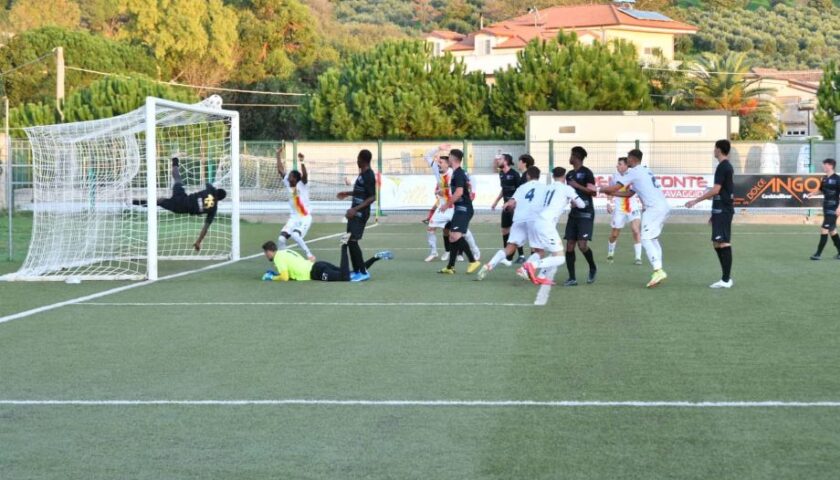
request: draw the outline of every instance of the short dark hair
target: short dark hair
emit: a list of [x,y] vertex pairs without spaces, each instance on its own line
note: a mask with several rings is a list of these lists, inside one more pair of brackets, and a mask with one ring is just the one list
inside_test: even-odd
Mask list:
[[525,173],[527,177],[531,180],[539,180],[539,179],[541,172],[539,168],[535,166],[529,166],[526,171]]
[[635,158],[641,161],[643,157],[643,152],[639,149],[633,149],[628,152],[627,156]]
[[359,152],[357,159],[362,162],[369,165],[372,159],[372,152],[366,149],[364,149]]
[[588,155],[587,151],[582,147],[580,146],[576,146],[571,149],[571,155],[576,158],[582,162],[584,161],[584,160]]
[[216,189],[214,197],[215,197],[216,201],[220,201],[225,199],[227,195],[227,194],[226,190],[222,189]]
[[503,153],[502,156],[504,161],[507,165],[512,167],[514,162],[513,163],[513,158],[511,154],[507,153]]
[[458,159],[458,161],[463,160],[464,154],[462,150],[458,149],[451,149],[449,153],[449,158],[454,157]]
[[723,139],[722,140],[718,140],[715,144],[715,148],[719,149],[724,155],[728,155],[730,153],[731,149],[731,144],[729,140]]
[[518,160],[526,164],[526,170],[531,167],[534,166],[535,162],[534,158],[529,154],[526,153],[519,156]]
[[262,246],[263,251],[271,251],[276,252],[277,250],[277,246],[275,242],[273,241],[266,241]]
[[627,157],[625,156],[621,157],[619,157],[618,160],[619,163],[627,163]]
[[566,173],[566,169],[560,166],[556,167],[552,170],[552,174],[554,178],[559,178],[564,177]]
[[830,158],[823,160],[822,164],[830,164],[834,170],[835,167],[836,169],[836,161],[833,159]]
[[297,181],[301,181],[302,177],[301,173],[297,170],[291,170],[289,173],[290,178],[294,178],[296,182]]

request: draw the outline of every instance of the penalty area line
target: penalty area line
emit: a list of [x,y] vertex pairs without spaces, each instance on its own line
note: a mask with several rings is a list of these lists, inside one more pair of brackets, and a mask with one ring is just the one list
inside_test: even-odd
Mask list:
[[452,407],[517,408],[537,407],[560,408],[634,408],[638,409],[653,408],[699,409],[741,408],[840,408],[840,401],[644,401],[580,401],[568,400],[546,401],[518,400],[354,400],[304,399],[247,400],[243,399],[221,400],[47,400],[24,400],[0,399],[0,406],[88,406],[92,407],[125,406],[221,406],[225,407],[248,406],[334,406],[357,407]]
[[407,306],[430,307],[472,306],[477,307],[485,306],[490,307],[529,307],[534,305],[523,303],[461,302],[448,303],[444,302],[296,302],[289,302],[151,302],[147,303],[137,302],[82,302],[75,305],[80,306],[128,307],[152,307],[175,306],[346,306],[350,307],[357,306],[361,307],[368,306],[388,306],[403,307]]
[[[86,302],[159,282],[216,269],[228,266],[244,260],[249,260],[257,258],[263,254],[259,253],[253,255],[242,257],[236,260],[232,260],[195,269],[181,272],[161,277],[156,280],[147,280],[103,291],[69,300],[43,306],[6,316],[0,317],[0,324],[28,317],[67,306]],[[307,244],[342,236],[344,232],[338,233],[317,238],[307,242]],[[368,228],[376,228],[375,224]]]

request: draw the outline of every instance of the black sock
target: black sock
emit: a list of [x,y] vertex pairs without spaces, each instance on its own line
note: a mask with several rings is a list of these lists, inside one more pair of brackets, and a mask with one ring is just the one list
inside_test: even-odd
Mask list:
[[520,246],[517,250],[519,257],[524,256],[524,248]]
[[726,282],[730,281],[731,277],[732,259],[732,251],[731,247],[723,247],[718,250],[722,272],[722,280]]
[[588,249],[584,252],[582,252],[589,266],[591,272],[592,271],[596,271],[597,269],[594,259],[594,256],[591,249]]
[[450,255],[448,263],[448,268],[454,268],[458,255],[460,255],[461,243],[460,241],[451,243],[450,251]]
[[366,273],[366,269],[364,265],[364,261],[362,252],[358,242],[352,241],[348,244],[350,256],[354,271],[361,273]]
[[365,268],[368,269],[375,263],[379,260],[380,260],[380,258],[373,256],[375,257],[372,257],[366,261],[365,262]]
[[[503,249],[505,249],[509,239],[510,234],[505,234],[502,236],[503,240]],[[509,255],[507,255],[506,258],[509,261],[513,260],[513,254]]]
[[840,253],[840,236],[836,233],[831,236],[834,245],[838,252],[839,255]]
[[475,262],[475,258],[468,243],[465,238],[466,237],[462,237],[459,241],[460,246],[460,250],[466,255],[470,263]]
[[340,267],[342,280],[349,281],[350,277],[349,262],[349,248],[346,244],[341,246],[341,254]]
[[443,238],[444,248],[446,252],[450,252],[451,250],[451,244],[447,235],[445,234],[444,233]]
[[573,280],[576,279],[575,269],[575,265],[576,255],[574,251],[567,251],[565,255],[566,260],[566,264],[569,275],[569,279]]
[[818,246],[816,253],[817,256],[820,256],[822,254],[823,250],[826,245],[828,239],[828,235],[826,234],[821,234]]

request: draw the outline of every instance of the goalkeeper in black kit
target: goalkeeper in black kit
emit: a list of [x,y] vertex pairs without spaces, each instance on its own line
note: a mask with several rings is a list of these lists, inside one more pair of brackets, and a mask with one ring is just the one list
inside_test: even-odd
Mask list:
[[[197,252],[201,250],[201,245],[216,215],[219,202],[226,198],[226,190],[218,189],[208,182],[205,189],[191,194],[187,194],[182,183],[179,168],[179,161],[178,157],[172,157],[171,172],[174,183],[172,189],[172,196],[168,198],[159,198],[156,205],[177,214],[206,215],[205,222],[193,247]],[[147,206],[147,200],[132,200],[133,205]]]

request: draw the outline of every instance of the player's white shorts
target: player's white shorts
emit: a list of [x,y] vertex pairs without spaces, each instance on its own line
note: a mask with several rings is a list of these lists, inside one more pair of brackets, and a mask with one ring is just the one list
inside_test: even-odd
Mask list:
[[629,213],[622,212],[618,210],[615,210],[612,215],[611,222],[611,227],[615,229],[623,229],[625,225],[641,218],[640,210],[635,210]]
[[556,223],[544,220],[538,220],[530,223],[529,239],[529,243],[532,248],[544,250],[551,253],[561,252],[564,248],[560,236],[557,230]]
[[429,221],[428,226],[431,228],[444,228],[447,223],[451,221],[455,210],[454,208],[450,208],[442,212],[439,208],[437,208]]
[[529,241],[529,224],[532,222],[516,222],[511,225],[508,242],[516,245],[520,247],[525,245],[526,242]]
[[301,237],[305,237],[312,224],[312,215],[308,215],[303,217],[293,216],[289,218],[289,219],[280,232],[291,235],[293,231],[299,232]]
[[642,213],[641,230],[641,239],[646,240],[651,240],[660,237],[665,222],[671,209],[665,208],[660,209],[647,209]]

